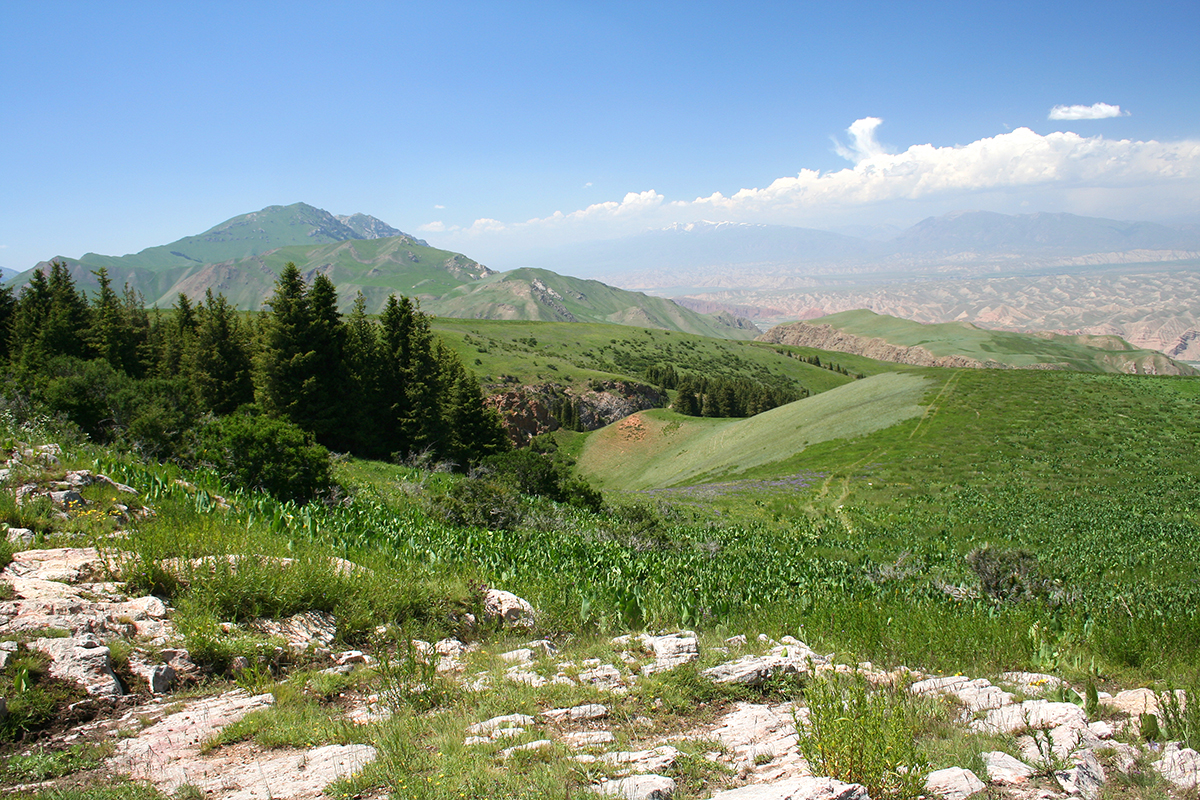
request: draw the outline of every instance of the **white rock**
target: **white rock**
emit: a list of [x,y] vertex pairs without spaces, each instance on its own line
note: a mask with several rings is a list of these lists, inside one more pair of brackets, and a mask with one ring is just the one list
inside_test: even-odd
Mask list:
[[1073,758],[1075,766],[1070,769],[1056,772],[1055,776],[1059,783],[1067,794],[1079,796],[1087,800],[1097,800],[1105,782],[1104,770],[1097,757],[1090,751],[1085,751],[1076,754]]
[[1013,685],[1017,689],[1027,695],[1041,695],[1046,691],[1065,686],[1065,682],[1061,678],[1048,674],[1016,671],[1018,672],[1005,672],[1000,675],[1000,680]]
[[1102,740],[1108,740],[1112,739],[1115,732],[1113,728],[1108,722],[1102,720],[1098,720],[1088,724],[1088,729],[1098,738]]
[[468,733],[476,735],[490,734],[491,732],[500,728],[515,727],[528,727],[534,725],[535,721],[533,717],[521,714],[511,714],[509,715],[499,716],[474,724],[468,728]]
[[1162,777],[1182,789],[1190,790],[1200,786],[1200,753],[1190,748],[1180,748],[1179,742],[1170,742],[1164,747],[1162,758],[1153,765]]
[[616,742],[616,736],[610,731],[581,731],[564,734],[561,740],[569,746],[576,748],[599,746]]
[[1034,773],[1033,768],[1008,754],[1001,751],[993,751],[982,754],[990,781],[999,784],[1016,785],[1026,783]]
[[952,767],[935,771],[930,773],[925,783],[926,791],[943,797],[947,800],[962,800],[985,789],[986,785],[971,771],[957,767]]
[[610,691],[623,686],[620,671],[611,665],[603,664],[592,669],[581,671],[578,676],[580,682],[593,684],[599,688]]
[[520,664],[528,664],[533,662],[534,658],[534,654],[532,650],[528,648],[521,648],[510,651],[501,654],[500,658],[506,662]]
[[650,750],[613,752],[600,757],[600,760],[620,769],[624,774],[635,773],[655,773],[664,771],[674,764],[681,752],[668,744]]
[[581,721],[605,718],[609,712],[606,706],[599,704],[586,704],[574,707],[553,709],[542,712],[541,716],[551,722],[576,721]]
[[632,776],[626,778],[609,781],[593,787],[595,792],[604,796],[620,798],[620,800],[667,800],[672,797],[677,788],[674,780],[668,777],[658,775],[648,774]]
[[337,627],[336,617],[327,612],[309,611],[296,614],[283,620],[263,619],[255,620],[249,627],[269,636],[283,638],[293,650],[303,651],[310,646],[331,646],[336,639]]
[[484,598],[484,613],[491,618],[499,620],[506,625],[522,627],[533,627],[535,618],[534,611],[531,605],[523,599],[510,592],[496,589],[489,589]]
[[940,693],[953,695],[972,712],[999,708],[1012,703],[1012,695],[994,686],[984,678],[973,680],[960,676],[925,679],[914,684],[909,689],[911,693],[918,695],[928,695]]
[[29,647],[47,653],[51,658],[49,670],[52,676],[81,684],[90,695],[114,697],[124,694],[120,683],[111,668],[110,650],[93,635],[88,634],[80,637],[49,639],[37,639],[29,643]]
[[644,674],[671,670],[683,664],[689,663],[699,658],[698,640],[695,633],[691,631],[682,631],[677,633],[649,638],[648,647],[653,650],[656,660],[653,665],[649,665],[643,670]]
[[970,724],[973,729],[991,733],[1014,733],[1027,728],[1048,729],[1064,726],[1075,728],[1086,728],[1086,715],[1083,709],[1070,703],[1053,703],[1043,700],[1031,700],[1018,704],[1012,704],[991,710],[983,720],[975,720]]
[[505,749],[500,752],[501,757],[507,758],[516,753],[523,752],[547,750],[553,748],[553,742],[550,740],[539,740]]
[[831,778],[806,776],[773,783],[754,784],[740,788],[720,792],[712,796],[711,800],[870,800],[866,788],[857,784],[848,784]]

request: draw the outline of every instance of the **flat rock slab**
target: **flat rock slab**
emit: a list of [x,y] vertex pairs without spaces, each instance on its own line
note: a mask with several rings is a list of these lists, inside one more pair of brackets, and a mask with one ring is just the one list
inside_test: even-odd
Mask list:
[[983,720],[975,720],[970,725],[974,729],[990,733],[1015,733],[1026,728],[1051,729],[1065,726],[1074,729],[1086,729],[1087,721],[1084,710],[1070,703],[1053,703],[1043,700],[1032,700],[1017,704],[1011,704],[989,711]]
[[971,679],[961,676],[931,678],[918,682],[909,687],[909,691],[916,695],[950,694],[954,696],[972,712],[994,709],[1011,704],[1014,696],[989,683],[986,679]]
[[848,784],[831,778],[806,776],[773,783],[755,784],[736,789],[720,792],[712,796],[711,800],[870,800],[866,788],[857,784]]
[[731,712],[723,716],[711,733],[733,752],[737,759],[753,765],[760,756],[768,756],[773,759],[791,752],[796,746],[798,740],[794,716],[794,706],[789,703],[770,705],[739,702]]
[[91,634],[76,638],[48,638],[36,639],[29,643],[29,647],[50,655],[49,673],[54,677],[79,683],[91,696],[116,697],[124,694],[122,687],[111,667],[110,650]]
[[273,697],[268,694],[252,696],[240,689],[220,695],[192,702],[182,710],[169,715],[144,730],[135,738],[119,741],[109,762],[110,766],[136,780],[147,780],[159,786],[170,785],[174,787],[191,782],[190,772],[207,769],[199,753],[200,745],[223,728],[239,720],[252,711],[267,708],[274,703]]
[[1181,748],[1177,742],[1170,742],[1164,748],[1162,758],[1153,765],[1162,777],[1182,789],[1192,790],[1200,786],[1200,753],[1190,748]]
[[1002,751],[993,751],[982,754],[989,780],[994,783],[1005,785],[1019,785],[1027,782],[1034,773],[1034,769],[1025,763]]
[[594,791],[602,796],[619,798],[623,800],[667,800],[674,795],[676,788],[675,780],[665,776],[649,774],[639,775],[607,782],[594,787]]
[[925,790],[932,794],[940,796],[948,800],[962,800],[985,789],[986,785],[971,771],[957,767],[952,767],[931,772],[927,778],[925,785]]
[[65,583],[78,583],[104,580],[109,571],[109,563],[96,548],[55,548],[51,549],[21,551],[14,554],[12,562],[0,573],[0,579],[19,578],[34,578]]

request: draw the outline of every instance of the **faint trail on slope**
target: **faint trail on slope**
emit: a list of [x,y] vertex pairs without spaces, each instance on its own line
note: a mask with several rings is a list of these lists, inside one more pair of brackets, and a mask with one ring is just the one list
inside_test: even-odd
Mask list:
[[957,372],[949,378],[942,389],[926,409],[918,423],[910,434],[910,440],[914,438],[921,429],[925,422],[937,413],[941,406],[942,401],[948,392],[952,392],[953,388],[961,378],[962,372]]

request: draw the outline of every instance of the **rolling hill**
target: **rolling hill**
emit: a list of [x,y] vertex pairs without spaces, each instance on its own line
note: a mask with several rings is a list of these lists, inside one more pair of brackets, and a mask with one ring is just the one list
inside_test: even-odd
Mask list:
[[699,419],[664,410],[644,411],[591,434],[579,455],[578,470],[602,489],[636,490],[733,480],[766,467],[770,473],[781,475],[804,470],[803,450],[814,443],[862,436],[922,415],[926,409],[920,404],[931,383],[917,374],[887,373],[861,380],[745,419]]
[[1015,333],[983,329],[966,322],[924,324],[860,309],[776,327],[759,337],[760,341],[806,346],[861,355],[894,362],[930,366],[1042,369],[1067,369],[1085,372],[1116,372],[1140,374],[1190,375],[1200,374],[1192,367],[1175,361],[1160,352],[1138,349],[1116,336]]
[[[258,310],[273,292],[276,278],[285,263],[295,262],[308,281],[318,273],[328,276],[338,286],[341,310],[350,310],[359,291],[365,296],[368,313],[378,313],[394,292],[418,298],[425,310],[439,315],[475,318],[613,322],[730,338],[748,339],[760,332],[752,323],[729,314],[705,315],[679,306],[671,301],[560,275],[544,270],[519,270],[501,275],[462,254],[437,249],[368,215],[337,216],[303,203],[272,207],[233,218],[197,235],[120,257],[89,253],[77,259],[60,257],[54,259],[67,265],[77,285],[92,292],[99,286],[93,272],[104,267],[115,286],[127,285],[142,293],[148,305],[170,307],[181,292],[196,300],[210,287],[242,310]],[[35,270],[46,270],[51,262],[43,262],[9,282],[16,287],[26,284]]]

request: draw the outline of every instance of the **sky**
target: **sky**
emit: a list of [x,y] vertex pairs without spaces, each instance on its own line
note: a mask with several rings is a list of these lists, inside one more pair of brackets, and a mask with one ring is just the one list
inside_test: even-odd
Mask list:
[[231,217],[270,205],[305,202],[340,215],[361,212],[501,270],[521,265],[523,253],[548,246],[607,239],[677,222],[733,220],[832,229],[854,226],[905,226],[951,210],[1056,211],[1167,223],[1200,221],[1200,3],[1190,2],[687,2],[92,3],[7,2],[0,35],[0,266],[22,270],[54,255],[126,254],[203,231]]

